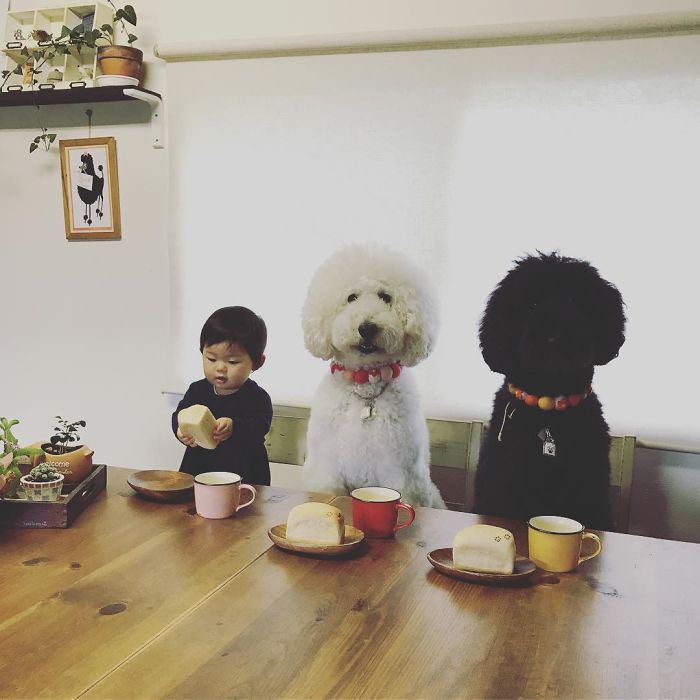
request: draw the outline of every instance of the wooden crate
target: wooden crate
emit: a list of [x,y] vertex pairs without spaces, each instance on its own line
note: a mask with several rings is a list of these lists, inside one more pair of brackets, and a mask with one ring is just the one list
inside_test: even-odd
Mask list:
[[0,501],[0,527],[25,528],[68,528],[76,518],[106,487],[107,470],[106,465],[96,465],[92,472],[69,492],[61,495],[57,501],[51,502],[42,502],[23,499],[7,499]]

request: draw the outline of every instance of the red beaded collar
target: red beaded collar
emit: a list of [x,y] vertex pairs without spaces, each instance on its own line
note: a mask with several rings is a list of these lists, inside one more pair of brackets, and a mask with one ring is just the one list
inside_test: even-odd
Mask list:
[[355,370],[346,369],[342,364],[336,362],[332,362],[330,368],[331,374],[335,375],[337,373],[343,379],[349,383],[365,384],[366,383],[374,384],[383,381],[387,382],[397,378],[400,374],[402,369],[399,362],[394,362],[380,367],[362,368]]
[[579,403],[587,398],[592,392],[592,388],[590,385],[583,393],[567,395],[560,395],[556,397],[546,396],[538,396],[527,393],[523,390],[516,387],[511,383],[507,384],[508,391],[518,399],[523,401],[526,405],[534,407],[536,406],[543,410],[548,411],[554,409],[558,411],[563,411],[567,409],[576,407]]

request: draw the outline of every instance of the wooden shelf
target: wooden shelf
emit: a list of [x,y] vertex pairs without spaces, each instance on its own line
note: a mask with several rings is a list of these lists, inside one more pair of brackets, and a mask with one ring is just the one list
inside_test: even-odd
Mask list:
[[142,93],[144,98],[149,97],[157,100],[161,100],[161,94],[139,87],[123,86],[111,86],[107,87],[91,87],[25,91],[0,92],[0,107],[11,106],[24,106],[62,104],[71,104],[133,100],[138,99],[125,93],[125,90]]

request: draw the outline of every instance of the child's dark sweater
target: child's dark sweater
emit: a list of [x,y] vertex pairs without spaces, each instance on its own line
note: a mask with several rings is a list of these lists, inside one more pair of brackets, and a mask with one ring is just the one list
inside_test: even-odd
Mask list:
[[211,471],[224,471],[238,473],[246,483],[270,485],[270,470],[264,439],[270,428],[272,417],[272,406],[269,394],[249,378],[238,391],[229,395],[216,395],[213,387],[205,378],[191,384],[172,416],[172,429],[176,434],[178,426],[177,416],[180,410],[195,404],[202,404],[210,409],[215,418],[228,417],[233,420],[233,431],[230,437],[211,450],[200,447],[187,447],[179,470],[194,475]]

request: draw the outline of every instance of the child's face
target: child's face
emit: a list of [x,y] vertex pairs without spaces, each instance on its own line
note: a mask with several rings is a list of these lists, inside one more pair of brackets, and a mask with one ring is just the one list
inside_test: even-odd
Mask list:
[[218,393],[224,395],[233,393],[241,387],[255,368],[253,361],[246,350],[237,343],[220,342],[216,344],[205,346],[202,352],[204,373],[206,378],[215,388]]

